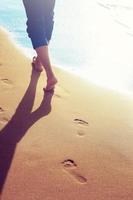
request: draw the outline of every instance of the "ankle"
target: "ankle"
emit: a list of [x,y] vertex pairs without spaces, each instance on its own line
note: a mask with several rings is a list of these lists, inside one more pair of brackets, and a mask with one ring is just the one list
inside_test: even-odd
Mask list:
[[47,80],[55,79],[55,75],[54,74],[50,72],[51,73],[47,73]]
[[41,65],[41,62],[38,56],[37,55],[36,62]]

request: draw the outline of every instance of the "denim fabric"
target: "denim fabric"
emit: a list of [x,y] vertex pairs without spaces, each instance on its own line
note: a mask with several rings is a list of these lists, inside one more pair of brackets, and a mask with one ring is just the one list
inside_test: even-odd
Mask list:
[[23,3],[26,11],[27,19],[27,31],[28,35],[31,39],[34,50],[35,49],[39,47],[44,45],[48,45],[49,42],[51,38],[53,29],[54,21],[54,12],[55,0],[23,0]]

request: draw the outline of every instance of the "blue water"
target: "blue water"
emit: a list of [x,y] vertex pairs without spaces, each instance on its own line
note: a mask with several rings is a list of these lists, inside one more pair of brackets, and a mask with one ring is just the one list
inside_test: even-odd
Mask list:
[[[78,0],[74,1],[70,0],[65,1],[63,0],[56,0],[55,13],[55,22],[53,34],[50,47],[53,62],[67,70],[78,74],[79,75],[96,84],[123,92],[133,92],[133,21],[132,23],[133,15],[133,4],[132,0]],[[6,28],[11,33],[14,40],[20,45],[31,50],[32,46],[26,32],[26,18],[24,8],[21,0],[4,0],[0,2],[0,25]]]
[[[51,44],[51,51],[55,61],[61,65],[63,66],[65,64],[68,68],[76,66],[83,64],[85,58],[82,52],[78,51],[79,45],[79,41],[73,41],[76,40],[74,33],[72,34],[71,35],[71,31],[75,31],[76,33],[76,28],[75,26],[75,30],[71,30],[74,28],[70,20],[74,18],[72,10],[71,11],[66,17],[66,14],[67,10],[61,9],[65,6],[62,4],[64,4],[62,0],[60,0],[56,2],[55,13],[55,27],[53,33]],[[26,18],[24,8],[21,0],[6,0],[2,2],[0,2],[0,25],[4,26],[6,28],[12,33],[14,33],[13,36],[16,41],[23,46],[28,48],[32,48],[31,42],[27,36],[25,22],[26,24]],[[69,8],[68,6],[68,11],[70,11]]]

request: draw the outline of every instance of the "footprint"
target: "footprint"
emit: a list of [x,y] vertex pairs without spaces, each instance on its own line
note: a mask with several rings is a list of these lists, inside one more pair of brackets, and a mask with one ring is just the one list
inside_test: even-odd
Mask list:
[[77,134],[82,137],[83,136],[85,136],[85,131],[83,130],[79,130],[78,129]]
[[64,169],[68,174],[69,172],[69,176],[70,174],[78,183],[82,184],[86,184],[87,183],[87,179],[83,176],[77,171],[77,165],[73,160],[69,159],[65,160],[62,162],[62,164]]
[[7,116],[6,117],[4,112],[6,111],[1,107],[0,108],[0,123],[3,124],[7,123],[10,119],[11,118]]
[[3,113],[4,111],[4,110],[1,106],[0,108],[0,113]]
[[79,183],[83,184],[87,183],[87,179],[79,174],[80,173],[75,172],[71,172],[71,176],[72,174],[73,176]]
[[2,82],[6,84],[12,84],[12,81],[6,78],[2,78],[1,81]]
[[73,120],[77,123],[77,124],[88,125],[88,122],[84,121],[86,120],[78,119],[79,118]]
[[8,123],[10,119],[7,117],[3,117],[0,119],[0,123],[4,124]]
[[6,78],[2,78],[1,80],[0,78],[0,84],[1,82],[0,86],[4,87],[4,89],[7,88],[12,88],[13,86],[13,82],[10,80]]
[[85,128],[86,130],[86,127],[90,124],[86,121],[81,119],[76,118],[75,120],[74,118],[74,122],[78,125],[80,126],[78,126],[77,135],[81,137],[85,136],[86,132]]
[[76,163],[72,160],[70,159],[66,159],[68,160],[64,160],[62,163],[65,168],[72,168],[75,167],[73,168],[77,167]]
[[9,114],[7,113],[3,113],[6,111],[4,109],[0,107],[0,115],[1,113],[0,118],[0,123],[5,125],[6,124],[10,121],[11,118]]

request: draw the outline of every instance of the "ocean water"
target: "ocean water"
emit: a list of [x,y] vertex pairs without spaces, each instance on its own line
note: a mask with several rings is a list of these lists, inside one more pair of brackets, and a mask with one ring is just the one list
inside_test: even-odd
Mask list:
[[[133,0],[78,0],[74,1],[70,0],[65,1],[63,0],[56,0],[55,13],[55,22],[53,34],[50,46],[51,53],[53,62],[64,69],[72,72],[98,85],[122,92],[127,92],[133,94]],[[21,0],[1,0],[0,5],[0,25],[6,28],[11,33],[13,38],[20,46],[24,47],[29,56],[32,56],[33,52],[30,40],[27,35],[26,30],[26,18],[24,8]]]

